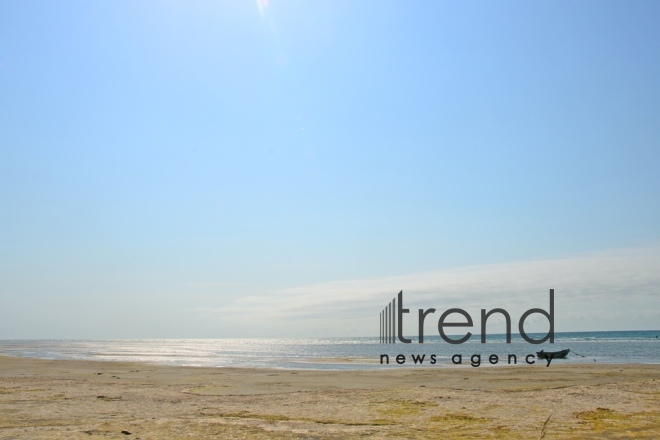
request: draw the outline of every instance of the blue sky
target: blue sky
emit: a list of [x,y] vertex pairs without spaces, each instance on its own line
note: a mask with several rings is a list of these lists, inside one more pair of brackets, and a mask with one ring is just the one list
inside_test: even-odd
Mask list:
[[[657,329],[660,316],[660,171],[660,59],[658,53],[660,5],[656,2],[403,2],[202,1],[4,2],[0,22],[0,338],[51,338],[376,335],[375,316],[399,289],[433,307],[469,305],[477,297],[494,307],[545,306],[548,288],[556,288],[559,330]],[[291,308],[313,310],[311,321],[287,312]],[[587,304],[591,315],[569,319]]]

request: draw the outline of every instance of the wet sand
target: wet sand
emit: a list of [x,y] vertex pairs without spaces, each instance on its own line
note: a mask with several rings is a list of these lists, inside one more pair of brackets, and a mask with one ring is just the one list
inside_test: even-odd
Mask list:
[[545,438],[660,438],[660,365],[604,365],[568,364],[483,368],[388,368],[376,371],[328,371],[174,367],[140,363],[46,360],[0,356],[0,439],[25,439],[63,438],[78,439],[111,438],[137,439],[284,438],[318,439],[333,438]]

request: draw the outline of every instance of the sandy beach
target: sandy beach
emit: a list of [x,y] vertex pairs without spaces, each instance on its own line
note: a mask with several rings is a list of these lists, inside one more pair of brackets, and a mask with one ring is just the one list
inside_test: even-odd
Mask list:
[[46,360],[0,356],[0,439],[63,438],[83,439],[106,438],[144,439],[213,438],[522,438],[660,438],[660,365],[567,365],[440,369],[427,368],[387,369],[380,371],[321,371],[176,367],[140,363]]

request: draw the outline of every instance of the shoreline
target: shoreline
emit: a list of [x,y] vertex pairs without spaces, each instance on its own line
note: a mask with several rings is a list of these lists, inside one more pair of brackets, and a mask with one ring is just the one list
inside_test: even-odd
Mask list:
[[[105,361],[128,361],[147,362],[164,365],[296,369],[341,370],[375,370],[398,367],[399,362],[404,368],[415,367],[447,368],[452,368],[475,364],[472,368],[491,367],[491,361],[498,368],[506,364],[521,364],[540,361],[533,355],[540,349],[552,350],[572,348],[567,360],[553,359],[552,364],[617,363],[660,363],[660,355],[656,331],[611,331],[607,332],[566,332],[563,342],[558,339],[553,346],[520,344],[514,340],[509,344],[497,338],[486,345],[474,341],[458,347],[434,343],[424,344],[379,344],[371,337],[294,339],[270,338],[145,339],[108,340],[0,340],[0,355],[57,359],[82,359]],[[462,356],[462,365],[454,365],[455,356]]]
[[[415,363],[411,356],[407,356],[404,364],[397,363],[395,355],[390,356],[389,363],[381,362],[379,358],[354,357],[282,358],[271,358],[274,363],[298,365],[307,365],[301,368],[282,366],[254,366],[250,365],[242,366],[220,365],[179,364],[145,360],[97,359],[71,359],[61,358],[57,359],[33,356],[21,356],[4,353],[0,353],[0,359],[6,358],[13,359],[28,359],[58,362],[90,362],[97,363],[146,365],[179,368],[243,369],[250,370],[301,371],[349,372],[364,371],[375,372],[391,370],[444,370],[485,369],[519,368],[556,367],[623,366],[646,365],[660,367],[660,363],[650,362],[611,363],[572,362],[566,359],[552,359],[549,365],[546,359],[540,359],[535,356],[531,364],[525,361],[525,357],[519,357],[517,362],[508,362],[506,358],[500,358],[498,364],[491,364],[486,356],[482,355],[479,365],[472,365],[471,356],[464,356],[461,364],[454,364],[451,360],[443,359],[431,364],[428,359],[421,364]],[[315,364],[322,366],[335,365],[349,366],[349,368],[316,368],[310,367]],[[370,368],[350,368],[352,366],[361,366],[370,366]]]

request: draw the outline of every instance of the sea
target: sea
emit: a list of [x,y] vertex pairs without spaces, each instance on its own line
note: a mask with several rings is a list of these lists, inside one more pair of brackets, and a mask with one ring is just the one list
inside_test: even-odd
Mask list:
[[[566,359],[553,359],[552,364],[618,363],[660,364],[660,331],[603,331],[599,332],[571,332],[555,333],[554,343],[531,344],[514,334],[510,343],[506,342],[505,335],[488,335],[486,343],[481,343],[479,334],[462,344],[449,344],[438,337],[426,339],[421,345],[413,338],[412,343],[381,343],[379,337],[314,338],[293,339],[277,338],[191,339],[43,340],[0,340],[0,355],[49,359],[125,361],[182,366],[271,368],[284,369],[347,370],[366,370],[396,368],[472,368],[479,367],[494,368],[515,363],[519,366],[531,365],[532,360],[538,365],[545,365],[546,361],[533,356],[539,350],[552,351],[571,349]],[[544,335],[529,334],[533,339],[541,339]],[[497,355],[498,363],[492,364],[493,355]]]

